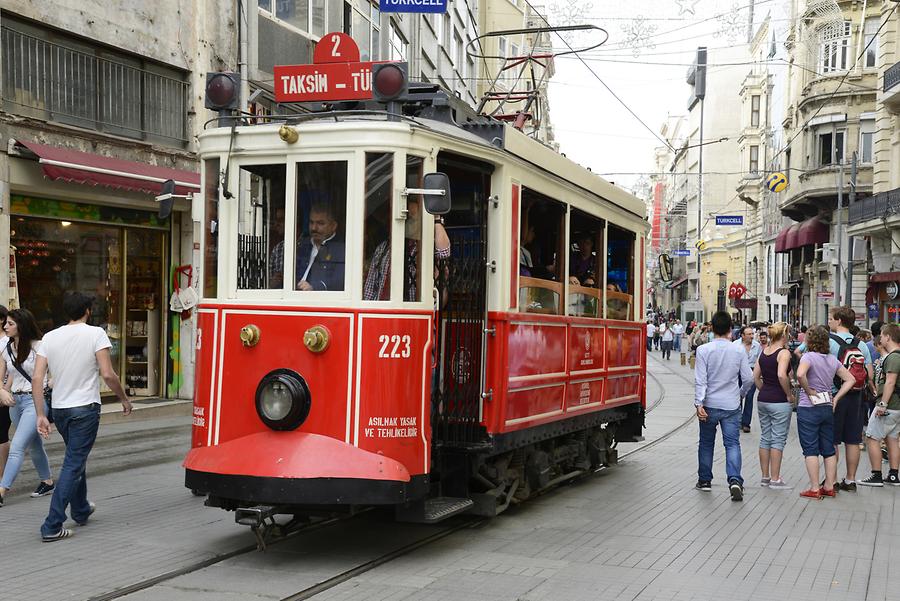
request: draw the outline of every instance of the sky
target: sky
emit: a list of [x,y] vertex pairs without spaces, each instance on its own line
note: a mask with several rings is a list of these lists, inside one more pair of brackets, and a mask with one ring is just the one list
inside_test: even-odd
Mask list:
[[[588,24],[603,28],[609,35],[607,42],[598,49],[556,58],[556,73],[550,84],[550,116],[561,151],[570,158],[623,187],[631,188],[643,172],[652,171],[654,150],[663,144],[655,137],[668,115],[686,115],[689,90],[685,78],[699,45],[710,49],[741,46],[748,49],[747,36],[751,1],[754,5],[754,21],[759,22],[778,0],[545,0],[543,9],[532,0],[528,0],[544,13],[553,25]],[[586,48],[603,40],[603,32],[578,33],[569,43],[573,49]],[[565,50],[563,42],[557,38],[555,46]]]

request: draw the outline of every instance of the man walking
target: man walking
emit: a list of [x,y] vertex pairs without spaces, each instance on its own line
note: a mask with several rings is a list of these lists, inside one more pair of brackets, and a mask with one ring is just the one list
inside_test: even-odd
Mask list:
[[[732,320],[728,312],[720,311],[712,317],[712,327],[715,337],[712,341],[697,348],[695,376],[695,406],[699,424],[698,466],[698,481],[695,487],[702,491],[711,491],[713,457],[717,426],[721,426],[722,436],[726,454],[726,472],[732,501],[743,500],[743,479],[741,474],[740,423],[741,418],[740,401],[742,394],[752,385],[752,375],[747,354],[743,349],[731,343]],[[739,378],[743,385],[738,384]]]
[[[762,347],[759,342],[754,339],[755,330],[750,326],[743,326],[740,331],[740,337],[732,343],[746,352],[751,370],[753,369],[762,351]],[[751,384],[750,388],[742,396],[742,405],[741,430],[748,434],[751,430],[753,406],[756,390],[755,384]]]
[[647,321],[646,340],[647,352],[652,352],[653,348],[653,342],[656,332],[656,326],[653,321]]
[[[891,485],[900,486],[900,477],[897,472],[900,467],[900,443],[897,438],[900,434],[900,387],[898,387],[898,374],[900,374],[900,328],[896,323],[880,326],[881,344],[885,351],[877,379],[877,403],[870,417],[866,431],[866,445],[872,471],[872,476],[859,481],[859,485],[881,487],[886,482]],[[886,480],[883,480],[881,443],[884,439],[888,450],[889,474]]]
[[[111,344],[104,329],[86,324],[90,318],[93,299],[81,293],[68,293],[63,301],[63,309],[70,323],[47,333],[37,354],[33,381],[42,382],[49,368],[53,375],[53,415],[55,424],[66,445],[65,456],[51,501],[49,513],[41,528],[42,540],[47,543],[72,536],[72,531],[63,527],[66,516],[66,508],[70,507],[71,516],[78,525],[85,525],[96,507],[87,499],[86,462],[97,435],[100,416],[100,394],[98,374],[121,401],[125,416],[131,413],[131,404],[112,366],[110,355]],[[33,392],[37,417],[37,431],[46,439],[50,433],[49,421],[44,414],[43,390],[35,386]]]
[[674,336],[674,350],[679,353],[683,352],[681,347],[682,339],[685,333],[685,329],[680,320],[676,319],[672,329]]

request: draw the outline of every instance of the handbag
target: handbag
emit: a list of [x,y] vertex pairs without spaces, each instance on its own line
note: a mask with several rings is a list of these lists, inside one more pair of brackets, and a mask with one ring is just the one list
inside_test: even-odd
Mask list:
[[[30,384],[33,380],[16,361],[11,350],[12,342],[10,339],[7,345],[7,352],[11,360],[13,366]],[[52,388],[49,386],[45,386],[43,390],[43,396],[48,408],[47,414],[47,418],[50,423],[53,423],[52,410]]]

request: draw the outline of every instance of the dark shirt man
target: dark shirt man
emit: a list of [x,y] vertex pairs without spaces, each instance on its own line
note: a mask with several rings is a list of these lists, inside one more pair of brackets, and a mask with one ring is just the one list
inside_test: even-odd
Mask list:
[[309,237],[302,240],[297,249],[296,267],[297,289],[304,291],[314,290],[319,291],[344,291],[345,259],[345,251],[344,240],[337,235],[338,224],[329,205],[315,205],[310,209],[309,224]]

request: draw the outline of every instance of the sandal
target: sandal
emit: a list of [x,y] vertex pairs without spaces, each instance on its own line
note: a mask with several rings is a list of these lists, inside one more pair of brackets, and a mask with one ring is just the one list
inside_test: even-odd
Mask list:
[[836,497],[837,491],[837,489],[835,488],[828,490],[823,487],[819,489],[819,495],[822,497],[832,497],[832,498]]
[[822,498],[819,490],[808,489],[801,492],[800,495],[801,497],[818,499]]

